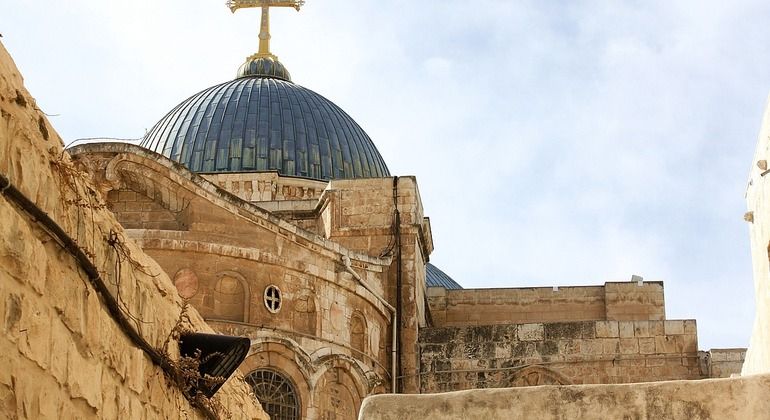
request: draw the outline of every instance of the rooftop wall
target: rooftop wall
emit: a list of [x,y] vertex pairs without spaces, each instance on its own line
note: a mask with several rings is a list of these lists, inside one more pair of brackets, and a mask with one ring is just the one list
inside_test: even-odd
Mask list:
[[431,316],[435,326],[460,326],[520,323],[610,320],[665,320],[664,295],[662,282],[609,282],[602,286],[585,286],[521,288],[469,289],[457,289],[449,290],[438,287],[429,288],[428,293]]
[[541,420],[582,419],[688,420],[727,419],[766,419],[770,410],[770,374],[736,379],[719,379],[699,381],[678,381],[638,384],[612,385],[550,386],[485,390],[474,390],[428,395],[383,395],[366,398],[359,415],[360,420],[395,420],[410,419],[433,420],[488,419],[536,419]]

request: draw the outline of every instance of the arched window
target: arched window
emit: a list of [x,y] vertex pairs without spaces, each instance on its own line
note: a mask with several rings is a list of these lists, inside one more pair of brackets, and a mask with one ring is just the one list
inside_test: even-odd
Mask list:
[[351,342],[351,347],[361,352],[366,353],[366,322],[362,314],[356,311],[351,318],[350,324]]
[[295,420],[300,418],[300,409],[298,397],[296,390],[292,382],[288,378],[273,370],[267,369],[258,369],[248,374],[245,379],[247,383],[251,386],[256,397],[262,406],[263,410],[270,416],[271,420]]
[[219,278],[214,287],[213,295],[214,299],[214,312],[213,316],[217,318],[243,322],[244,320],[244,304],[245,292],[243,286],[239,280],[233,276],[225,274]]

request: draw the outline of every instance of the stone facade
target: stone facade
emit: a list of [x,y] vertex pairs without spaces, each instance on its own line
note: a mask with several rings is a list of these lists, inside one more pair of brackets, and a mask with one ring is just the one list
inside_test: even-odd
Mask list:
[[[393,308],[399,307],[401,324],[396,343],[401,343],[396,364],[404,371],[417,373],[419,361],[417,342],[418,326],[426,325],[425,264],[432,249],[429,221],[423,217],[415,180],[409,177],[357,180],[334,180],[319,188],[317,181],[281,178],[271,173],[196,175],[161,157],[136,146],[121,144],[79,146],[71,151],[82,169],[89,172],[107,198],[107,206],[125,226],[131,228],[127,233],[172,276],[179,291],[218,331],[252,338],[252,350],[244,365],[247,372],[273,369],[292,382],[300,407],[301,418],[355,418],[363,397],[392,389]],[[268,308],[266,293],[273,286],[281,293],[281,308]],[[406,391],[420,391],[413,373],[396,386]],[[335,400],[351,402],[341,406]]]
[[[103,205],[103,198],[85,175],[75,170],[63,148],[61,140],[23,86],[21,77],[4,48],[0,44],[0,175],[10,183],[0,197],[0,360],[3,366],[0,376],[0,417],[11,419],[84,419],[206,418],[204,412],[192,406],[180,388],[118,322],[106,303],[108,297],[96,291],[93,278],[74,255],[79,251],[88,258],[105,281],[110,297],[117,299],[119,313],[134,320],[132,330],[157,351],[168,352],[171,361],[179,357],[175,339],[167,348],[164,343],[179,320],[182,304],[170,279],[157,264],[126,236],[124,229]],[[266,415],[252,397],[239,373],[220,389],[214,400],[221,408],[213,412],[228,413],[238,418],[267,419]],[[8,196],[11,186],[47,215],[63,234],[77,242],[76,250],[62,245],[49,227]],[[212,332],[196,311],[191,310],[184,326],[195,331]],[[119,242],[107,243],[111,233]]]

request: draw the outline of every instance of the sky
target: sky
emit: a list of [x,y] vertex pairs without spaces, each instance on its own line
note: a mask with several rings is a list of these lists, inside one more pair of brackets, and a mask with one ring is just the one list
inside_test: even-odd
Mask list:
[[[770,83],[770,1],[602,1],[308,0],[302,10],[274,9],[271,13],[272,50],[290,70],[294,82],[322,94],[346,110],[373,139],[393,175],[416,175],[426,214],[431,220],[435,249],[430,260],[466,288],[592,285],[629,280],[633,274],[664,282],[668,319],[697,319],[700,349],[747,346],[755,313],[744,192]],[[66,141],[89,137],[139,138],[180,101],[205,88],[233,78],[240,63],[257,49],[259,13],[256,9],[231,13],[222,0],[38,1],[0,0],[0,40],[16,61],[33,96]]]

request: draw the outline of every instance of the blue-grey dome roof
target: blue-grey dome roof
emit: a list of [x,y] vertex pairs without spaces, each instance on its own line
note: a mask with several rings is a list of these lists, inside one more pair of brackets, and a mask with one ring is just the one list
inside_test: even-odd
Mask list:
[[426,285],[429,287],[443,287],[446,289],[464,289],[460,285],[440,269],[430,263],[426,263]]
[[276,171],[283,175],[323,180],[390,176],[385,163],[370,138],[352,118],[336,105],[319,94],[286,80],[263,76],[246,76],[208,88],[179,104],[153,127],[143,139],[141,145],[189,167],[190,171],[208,173],[262,171]]

